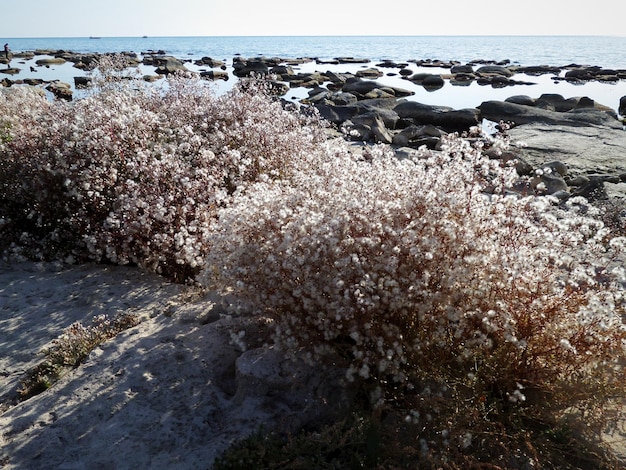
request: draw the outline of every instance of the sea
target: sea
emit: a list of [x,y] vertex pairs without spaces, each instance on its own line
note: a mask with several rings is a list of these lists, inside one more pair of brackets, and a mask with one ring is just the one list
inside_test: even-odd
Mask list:
[[[132,52],[139,54],[152,51],[161,51],[188,62],[188,68],[195,71],[193,60],[205,57],[222,60],[227,63],[227,71],[231,71],[233,57],[277,57],[286,59],[313,58],[326,62],[338,57],[369,59],[370,63],[333,65],[311,62],[297,66],[296,71],[319,71],[354,72],[366,67],[372,67],[382,60],[409,63],[409,68],[415,72],[444,73],[448,71],[430,67],[424,70],[409,61],[433,60],[467,62],[479,60],[500,62],[507,61],[514,65],[546,65],[563,67],[574,64],[599,66],[605,68],[626,69],[626,36],[240,36],[198,37],[187,36],[183,37],[108,37],[0,38],[4,42],[8,43],[13,52],[26,51],[61,50],[85,53]],[[529,82],[533,84],[495,88],[472,83],[466,86],[447,85],[437,90],[427,90],[404,79],[393,69],[382,69],[385,75],[377,79],[380,83],[409,89],[415,93],[412,99],[428,104],[448,106],[458,109],[478,106],[483,100],[502,99],[519,94],[537,97],[545,93],[557,93],[566,97],[587,96],[602,104],[617,110],[620,98],[626,95],[626,81],[611,83],[590,82],[579,85],[554,80],[552,75],[530,76],[519,74],[514,79]],[[68,64],[43,69],[35,67],[35,73],[30,68],[33,64],[24,61],[20,76],[11,78],[38,77],[46,79],[58,79],[73,84],[73,77],[85,74]],[[237,80],[231,75],[231,79],[214,84],[218,92],[227,91]],[[286,98],[296,100],[306,97],[309,89],[292,89]],[[147,67],[146,73],[154,72]]]

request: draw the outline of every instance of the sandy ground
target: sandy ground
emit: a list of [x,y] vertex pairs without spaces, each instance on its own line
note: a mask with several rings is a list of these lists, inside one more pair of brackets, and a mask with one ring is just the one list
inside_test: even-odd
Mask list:
[[[214,459],[233,443],[261,428],[288,431],[328,417],[342,400],[348,399],[339,387],[337,376],[286,360],[278,353],[263,346],[263,321],[227,315],[221,299],[191,287],[176,285],[134,268],[92,265],[59,268],[56,264],[27,263],[0,265],[0,404],[6,404],[0,412],[0,469],[41,469],[90,470],[119,469],[211,469]],[[43,359],[42,349],[74,322],[90,323],[95,314],[113,315],[120,311],[136,313],[143,321],[94,350],[82,365],[70,371],[50,389],[21,403],[11,402],[25,373]],[[622,425],[605,437],[621,457],[626,459],[626,435]]]
[[[329,408],[321,401],[338,393],[333,387],[334,380],[289,361],[270,349],[259,347],[263,340],[257,321],[229,316],[209,295],[199,297],[197,289],[172,284],[134,268],[90,265],[61,268],[53,264],[22,263],[15,265],[0,265],[0,403],[8,403],[14,396],[25,373],[43,359],[42,349],[74,322],[89,324],[96,314],[112,315],[120,311],[133,312],[143,319],[139,325],[122,333],[93,351],[83,364],[64,375],[58,383],[43,393],[11,407],[0,414],[0,468],[13,469],[208,469],[218,455],[234,442],[258,430],[260,426],[288,430],[321,417]],[[230,338],[245,330],[246,352]]]

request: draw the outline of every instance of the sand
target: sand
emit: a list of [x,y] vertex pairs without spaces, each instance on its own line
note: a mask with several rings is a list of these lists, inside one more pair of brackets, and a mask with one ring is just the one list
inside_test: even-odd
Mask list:
[[[39,395],[17,404],[0,414],[0,469],[159,469],[164,468],[207,469],[226,447],[263,427],[288,431],[320,417],[324,410],[317,397],[336,393],[322,375],[289,361],[277,352],[261,345],[265,340],[257,320],[230,316],[220,305],[220,299],[196,288],[172,284],[155,275],[143,273],[138,268],[105,266],[92,264],[70,267],[28,262],[0,266],[0,403],[7,403],[14,395],[24,374],[43,359],[42,349],[74,322],[89,324],[95,315],[125,311],[140,315],[142,322],[95,349],[81,365],[65,374],[58,383]],[[246,351],[230,339],[245,330]]]

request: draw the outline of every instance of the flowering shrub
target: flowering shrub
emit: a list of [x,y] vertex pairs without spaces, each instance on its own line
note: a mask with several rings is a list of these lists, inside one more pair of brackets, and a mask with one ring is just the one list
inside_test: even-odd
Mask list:
[[275,321],[274,339],[285,351],[303,351],[311,360],[338,363],[347,369],[347,378],[370,384],[371,401],[381,406],[392,402],[406,410],[406,424],[415,426],[410,434],[423,457],[435,448],[446,449],[439,456],[471,452],[494,430],[494,421],[506,425],[509,437],[519,430],[554,426],[568,415],[575,415],[597,434],[608,417],[603,413],[612,395],[624,392],[624,371],[617,362],[624,352],[626,333],[621,316],[624,310],[622,295],[623,269],[617,261],[625,246],[624,238],[611,239],[601,222],[585,214],[590,209],[584,200],[572,199],[565,208],[549,197],[506,195],[516,176],[512,170],[482,156],[481,145],[452,136],[440,152],[423,150],[415,159],[397,160],[386,147],[375,147],[357,159],[343,146],[338,146],[286,181],[261,182],[220,212],[220,224],[210,236],[212,249],[201,279],[205,284],[231,288],[252,306],[272,315]]
[[206,256],[209,227],[218,207],[225,205],[235,190],[242,190],[246,183],[287,174],[323,136],[320,125],[309,125],[316,118],[285,111],[279,104],[249,85],[217,98],[205,82],[189,77],[174,77],[161,89],[148,86],[141,81],[119,78],[119,68],[109,64],[104,76],[96,80],[97,92],[71,103],[51,102],[30,88],[19,88],[0,94],[2,133],[0,171],[0,247],[18,250],[30,257],[105,260],[121,264],[134,263],[177,280],[191,279]]

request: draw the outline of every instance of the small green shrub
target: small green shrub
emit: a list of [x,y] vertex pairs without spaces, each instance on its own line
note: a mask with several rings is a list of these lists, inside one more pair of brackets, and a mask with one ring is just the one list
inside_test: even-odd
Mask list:
[[51,346],[44,350],[45,360],[28,373],[27,377],[23,380],[19,393],[20,399],[24,400],[41,393],[52,386],[66,369],[78,367],[83,360],[97,347],[106,341],[116,336],[121,332],[137,325],[139,321],[136,316],[120,312],[111,319],[104,315],[95,317],[91,325],[85,326],[79,322],[70,325],[58,338],[53,341]]

